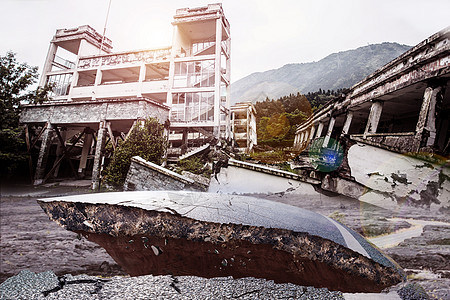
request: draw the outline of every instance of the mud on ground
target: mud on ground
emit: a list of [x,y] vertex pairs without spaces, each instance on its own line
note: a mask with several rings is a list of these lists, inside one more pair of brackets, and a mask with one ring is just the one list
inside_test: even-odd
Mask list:
[[[82,274],[107,276],[126,275],[123,271],[101,247],[84,239],[79,238],[77,234],[66,230],[50,220],[35,200],[42,196],[22,197],[6,197],[2,196],[0,202],[0,282],[4,281],[9,277],[17,274],[22,270],[27,269],[34,272],[41,272],[51,270],[57,275],[72,274]],[[86,193],[86,189],[58,188],[53,188],[49,196],[68,194]],[[42,194],[37,190],[35,194]]]
[[323,195],[309,195],[305,197],[292,193],[277,193],[270,195],[252,195],[271,200],[277,201],[311,210],[333,218],[345,224],[352,229],[367,237],[382,234],[386,234],[412,226],[406,220],[389,220],[393,218],[412,219],[446,222],[449,226],[424,226],[422,234],[418,237],[407,239],[395,246],[381,250],[392,257],[400,266],[404,268],[408,276],[408,281],[412,283],[419,283],[428,293],[432,299],[450,299],[450,215],[445,213],[437,214],[430,214],[428,210],[406,207],[392,211],[342,196],[331,197]]

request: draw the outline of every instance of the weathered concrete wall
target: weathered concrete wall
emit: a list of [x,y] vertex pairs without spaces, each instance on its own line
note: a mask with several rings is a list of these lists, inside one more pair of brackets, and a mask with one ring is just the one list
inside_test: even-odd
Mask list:
[[79,102],[71,102],[55,103],[51,102],[39,105],[30,105],[24,107],[20,119],[21,123],[42,123],[49,122],[53,124],[95,123],[105,120],[134,120],[138,118],[142,118],[153,117],[159,120],[160,123],[164,123],[168,118],[168,114],[169,108],[153,101],[143,98],[135,98],[137,99],[99,100],[94,100]]
[[410,156],[400,154],[364,144],[356,144],[351,147],[348,152],[348,160],[351,170],[351,174],[357,182],[371,189],[359,198],[362,201],[372,203],[384,207],[397,207],[404,205],[420,206],[431,210],[450,209],[450,169],[448,164],[441,165],[429,163]]
[[316,194],[312,185],[297,180],[284,178],[266,173],[251,170],[235,166],[230,165],[226,168],[221,168],[220,173],[216,174],[216,177],[211,179],[211,181],[208,192],[221,193],[226,193],[230,194],[235,193],[239,194],[250,193],[276,193],[289,191],[290,192],[296,191],[305,195],[312,194]]
[[181,190],[202,191],[206,190],[206,187],[189,178],[183,176],[150,162],[146,161],[136,155],[132,160],[124,186],[124,190],[139,190],[143,191],[148,190],[150,191],[155,190]]

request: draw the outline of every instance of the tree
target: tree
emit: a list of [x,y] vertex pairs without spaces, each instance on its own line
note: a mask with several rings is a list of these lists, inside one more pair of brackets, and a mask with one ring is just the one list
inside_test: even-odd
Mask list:
[[306,120],[312,113],[312,109],[309,101],[304,95],[297,93],[282,97],[276,100],[267,99],[262,102],[257,102],[255,106],[257,118],[257,126],[258,144],[263,145],[268,145],[276,147],[292,145],[295,136],[295,132],[298,125]]
[[47,86],[33,90],[27,90],[37,81],[38,75],[38,68],[30,66],[25,63],[19,63],[16,58],[14,53],[10,51],[4,56],[0,56],[0,171],[2,179],[10,178],[20,164],[26,161],[28,155],[25,148],[25,143],[23,131],[19,126],[19,120],[22,103],[39,103],[49,99],[47,95],[52,88],[51,86]]
[[165,128],[154,118],[145,119],[143,126],[135,126],[127,140],[121,144],[115,151],[111,162],[105,172],[107,182],[112,185],[118,187],[124,184],[131,162],[131,158],[134,156],[139,156],[146,160],[157,164],[161,164],[163,160],[163,156],[167,148],[167,140],[163,133]]

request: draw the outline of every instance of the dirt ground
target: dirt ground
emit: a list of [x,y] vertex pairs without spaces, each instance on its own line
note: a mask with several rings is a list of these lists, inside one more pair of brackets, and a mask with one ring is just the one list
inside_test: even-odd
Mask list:
[[[64,229],[54,222],[50,221],[35,199],[43,198],[38,195],[53,196],[86,193],[87,189],[80,188],[54,187],[47,192],[40,189],[34,192],[38,196],[23,197],[19,196],[9,197],[2,196],[0,203],[0,232],[1,236],[0,249],[1,256],[0,271],[0,283],[24,269],[36,272],[52,270],[58,275],[69,274],[82,274],[107,276],[120,275],[126,275],[123,271],[101,247],[84,239],[80,239],[77,234]],[[33,196],[33,192],[27,193]]]
[[[126,275],[123,271],[110,257],[104,249],[60,227],[49,219],[35,200],[44,197],[88,193],[92,192],[85,187],[49,186],[37,188],[27,187],[3,188],[0,204],[0,283],[25,269],[35,272],[54,271],[57,275],[70,274],[74,275],[78,274],[99,275],[106,277],[117,275]],[[390,221],[389,218],[409,218],[425,220],[437,220],[450,223],[450,216],[442,214],[430,216],[425,210],[404,209],[395,212],[356,201],[342,196],[332,197],[321,195],[307,197],[296,194],[281,193],[269,195],[252,195],[301,207],[335,218],[363,235],[376,235],[410,227],[406,221]],[[408,239],[396,246],[383,250],[394,259],[407,271],[410,282],[417,282],[424,287],[433,299],[450,299],[450,226],[425,226],[423,234],[419,237]]]

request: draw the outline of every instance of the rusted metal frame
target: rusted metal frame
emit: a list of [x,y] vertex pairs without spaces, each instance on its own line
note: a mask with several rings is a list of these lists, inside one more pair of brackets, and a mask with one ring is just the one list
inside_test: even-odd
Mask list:
[[64,156],[63,154],[54,165],[52,168],[44,178],[43,181],[43,183],[50,178],[50,177],[53,173],[56,168],[66,156],[66,153],[69,153],[73,148],[76,144],[81,138],[84,135],[85,131],[83,130],[82,132],[76,140],[69,148],[65,154],[64,152]]
[[[63,153],[62,157],[66,156],[69,157],[69,154],[65,145],[65,143],[60,133],[60,132],[56,125],[54,128],[54,129],[57,135],[59,141],[61,145],[63,152]],[[68,161],[72,172],[74,175],[76,179],[77,177],[77,172],[76,172],[74,167],[69,158]],[[84,131],[83,132],[84,134]]]

